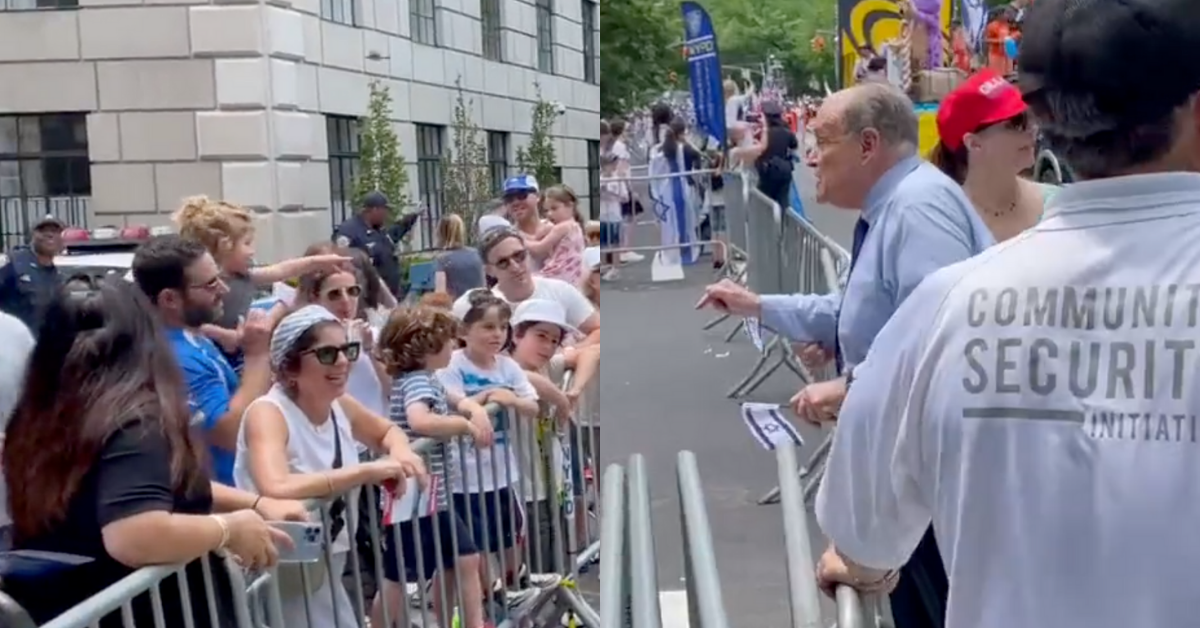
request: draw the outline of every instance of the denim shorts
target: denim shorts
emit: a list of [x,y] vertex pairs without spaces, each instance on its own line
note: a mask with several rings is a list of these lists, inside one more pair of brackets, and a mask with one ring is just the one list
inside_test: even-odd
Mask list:
[[618,222],[602,222],[600,225],[600,245],[603,247],[615,247],[620,246],[620,232],[622,223]]

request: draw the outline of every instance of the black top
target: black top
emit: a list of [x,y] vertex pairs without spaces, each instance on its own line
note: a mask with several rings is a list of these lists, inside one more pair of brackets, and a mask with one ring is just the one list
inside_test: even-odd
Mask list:
[[[206,514],[212,511],[211,486],[206,483],[187,494],[172,489],[168,443],[157,427],[147,422],[138,421],[121,428],[108,439],[69,505],[67,518],[38,538],[17,543],[14,549],[41,550],[95,558],[93,562],[51,575],[24,580],[5,580],[4,589],[28,611],[37,624],[45,623],[134,571],[115,560],[105,551],[101,530],[107,524],[149,511],[162,510],[183,514]],[[234,627],[231,582],[222,560],[209,554],[218,619],[210,621],[201,566],[196,560],[186,569],[191,608],[196,628]],[[160,583],[166,626],[183,626],[180,588],[173,575]],[[140,595],[133,604],[134,625],[154,625],[149,595]],[[122,625],[118,612],[106,617],[100,624],[102,628],[116,628]]]
[[354,215],[336,228],[334,240],[338,246],[357,248],[367,253],[383,281],[397,298],[401,297],[400,286],[401,273],[394,242],[386,231],[370,227],[360,215]]

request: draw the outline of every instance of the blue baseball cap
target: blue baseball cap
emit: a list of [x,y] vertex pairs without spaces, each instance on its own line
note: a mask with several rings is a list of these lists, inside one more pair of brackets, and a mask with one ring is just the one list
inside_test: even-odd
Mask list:
[[523,174],[506,179],[503,188],[503,196],[519,193],[539,193],[539,187],[537,179],[533,175]]

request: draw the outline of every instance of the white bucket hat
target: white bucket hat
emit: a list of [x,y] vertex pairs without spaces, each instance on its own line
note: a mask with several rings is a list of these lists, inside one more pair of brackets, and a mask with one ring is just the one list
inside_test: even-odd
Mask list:
[[567,323],[564,309],[558,302],[542,299],[526,299],[515,308],[510,324],[515,327],[524,323],[547,323],[555,325],[563,329],[567,335],[580,335],[579,330]]

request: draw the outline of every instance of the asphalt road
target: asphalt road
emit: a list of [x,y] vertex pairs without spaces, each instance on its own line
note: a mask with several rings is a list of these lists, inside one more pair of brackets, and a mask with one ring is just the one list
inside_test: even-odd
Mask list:
[[[621,279],[604,286],[601,309],[606,339],[600,379],[603,464],[627,462],[632,453],[644,454],[649,472],[659,585],[661,591],[679,591],[685,587],[675,467],[677,454],[684,449],[695,453],[699,462],[725,605],[732,627],[777,628],[792,625],[788,607],[781,510],[778,506],[758,506],[755,502],[761,494],[777,484],[776,459],[754,442],[738,415],[738,404],[724,395],[747,372],[755,360],[755,349],[742,334],[726,345],[723,340],[732,322],[707,332],[701,329],[712,315],[692,309],[704,285],[713,279],[710,269],[699,265],[689,268],[682,282],[651,283],[647,261],[623,269]],[[815,204],[812,175],[806,170],[797,173],[807,214],[816,225],[848,248],[856,214]],[[801,382],[783,368],[753,394],[749,400],[782,403],[795,393]],[[821,433],[803,425],[806,446],[801,458],[820,442]],[[810,517],[814,557],[824,547],[815,521]],[[665,628],[673,628],[680,619],[665,608],[677,605],[664,603]],[[646,226],[638,235],[639,244],[651,244],[653,227]],[[826,603],[823,614],[826,625],[833,619],[831,604]]]

